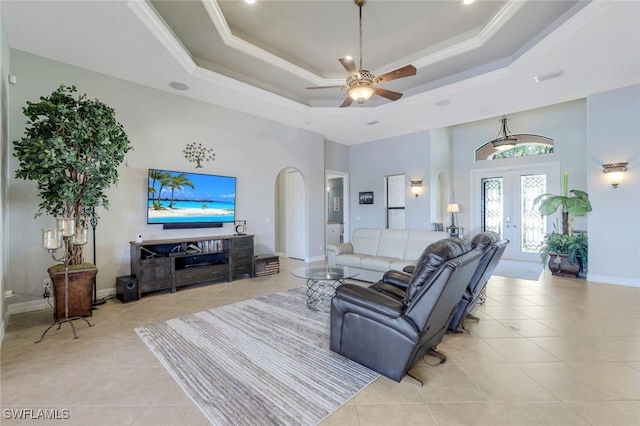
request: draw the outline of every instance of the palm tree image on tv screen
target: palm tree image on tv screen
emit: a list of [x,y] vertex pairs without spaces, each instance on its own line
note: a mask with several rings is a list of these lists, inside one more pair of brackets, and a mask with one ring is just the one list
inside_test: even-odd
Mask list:
[[234,222],[235,216],[236,178],[234,177],[153,169],[149,169],[148,178],[147,224],[192,224]]

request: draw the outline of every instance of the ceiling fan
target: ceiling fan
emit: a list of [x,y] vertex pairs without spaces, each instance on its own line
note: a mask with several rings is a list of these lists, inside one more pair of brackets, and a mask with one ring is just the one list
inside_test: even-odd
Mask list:
[[386,73],[379,76],[376,76],[369,71],[362,68],[362,7],[368,0],[353,0],[359,9],[359,41],[360,57],[359,68],[351,57],[340,58],[339,61],[349,73],[349,77],[346,80],[346,84],[342,85],[322,86],[306,87],[310,89],[343,88],[347,89],[348,96],[339,107],[346,107],[351,105],[354,100],[362,104],[374,94],[384,97],[392,101],[396,101],[402,97],[402,93],[396,92],[377,86],[380,83],[415,75],[417,69],[412,65],[408,65]]

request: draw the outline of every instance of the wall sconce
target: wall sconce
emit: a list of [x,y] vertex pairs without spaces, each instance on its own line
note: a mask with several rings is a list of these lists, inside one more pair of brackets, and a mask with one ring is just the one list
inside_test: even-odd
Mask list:
[[618,185],[623,181],[624,174],[627,170],[628,162],[623,162],[621,163],[612,163],[603,165],[603,173],[608,174],[609,180],[614,189],[618,187]]
[[422,180],[412,180],[411,183],[411,189],[416,198],[417,197],[420,195],[420,194],[422,190],[423,182]]
[[455,213],[461,212],[458,204],[456,203],[452,203],[447,205],[447,212],[452,214],[451,215],[451,228],[456,228],[455,221]]

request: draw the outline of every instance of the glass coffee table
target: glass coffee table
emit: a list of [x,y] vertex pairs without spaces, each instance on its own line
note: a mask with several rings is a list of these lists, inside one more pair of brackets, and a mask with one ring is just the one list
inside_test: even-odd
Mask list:
[[297,277],[307,279],[307,308],[315,310],[320,310],[322,306],[328,303],[335,293],[335,289],[340,285],[343,284],[346,279],[353,278],[359,274],[359,270],[354,268],[324,265],[326,266],[315,266],[301,267],[293,270],[292,274]]

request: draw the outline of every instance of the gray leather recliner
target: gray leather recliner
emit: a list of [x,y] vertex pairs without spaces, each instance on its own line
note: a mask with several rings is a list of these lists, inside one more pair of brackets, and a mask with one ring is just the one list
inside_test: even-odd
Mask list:
[[[464,319],[469,318],[477,319],[470,314],[480,300],[484,290],[508,244],[509,240],[503,239],[495,232],[487,231],[477,234],[471,241],[471,248],[482,252],[483,254],[477,269],[471,279],[458,305],[458,309],[449,325],[449,333],[467,332],[464,328]],[[405,268],[401,271],[392,270],[387,272],[380,281],[370,287],[375,290],[399,299],[403,298],[415,267],[411,266]]]
[[426,248],[418,260],[413,274],[401,299],[375,289],[352,284],[344,284],[338,287],[331,303],[330,336],[330,349],[378,372],[396,381],[400,381],[414,364],[440,343],[468,284],[478,266],[482,253],[471,249],[469,242],[456,238],[448,238],[433,243]]
[[481,298],[482,293],[493,273],[510,240],[501,239],[497,233],[488,231],[476,235],[471,242],[472,248],[484,252],[478,267],[467,287],[458,305],[458,309],[449,325],[449,331],[456,332],[464,331],[464,321],[467,316],[471,317],[470,313]]

